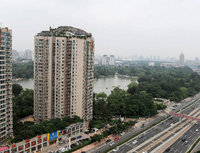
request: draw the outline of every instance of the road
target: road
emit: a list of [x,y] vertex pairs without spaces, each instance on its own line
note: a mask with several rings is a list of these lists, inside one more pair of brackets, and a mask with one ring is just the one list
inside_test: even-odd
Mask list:
[[[187,130],[193,127],[194,126],[190,124],[195,124],[192,122],[197,122],[186,119],[181,119],[180,121],[180,118],[176,116],[173,116],[168,119],[164,121],[145,133],[142,140],[138,137],[135,138],[126,143],[119,147],[119,150],[114,152],[126,152],[130,153],[137,152],[141,153],[146,151],[149,152],[164,152],[163,148],[166,144],[165,143],[172,138],[172,139],[176,139],[177,137],[179,138],[185,131],[187,134]],[[200,112],[198,108],[200,105],[200,101],[197,101],[196,103],[185,110],[184,109],[183,114],[187,114],[190,116],[199,116]],[[133,144],[134,141],[137,141],[137,144]],[[189,144],[188,142],[188,147],[193,143]],[[169,144],[172,140],[168,142]],[[110,151],[113,152],[115,151]]]
[[190,124],[193,124],[191,128],[185,133],[180,137],[171,145],[166,148],[166,150],[168,149],[169,151],[167,152],[172,153],[185,153],[193,144],[199,137],[200,135],[200,124],[196,121],[194,121]]
[[[139,142],[136,144],[133,147],[128,153],[137,152],[141,153],[146,151],[149,152],[157,152],[159,151],[154,151],[157,147],[158,149],[160,145],[161,146],[168,140],[174,136],[178,133],[182,131],[180,130],[183,129],[187,128],[190,123],[190,121],[186,119],[183,119],[179,121],[178,117],[172,117],[164,121],[162,125],[157,125],[157,127],[162,127],[162,129],[154,127],[154,128],[151,129],[155,129],[156,133],[151,134],[153,133],[150,131],[149,130],[149,135],[151,135],[151,137],[150,139],[146,139],[146,136],[145,138],[142,142],[143,143],[139,143],[140,141],[137,140],[139,139],[137,138],[134,139],[138,141]],[[200,114],[199,109],[195,109],[193,112],[188,115],[192,115],[196,116]],[[130,143],[133,143],[133,141],[130,141]]]
[[[187,119],[181,119],[178,117],[174,116],[172,117],[167,119],[155,126],[144,132],[138,136],[119,146],[117,151],[110,151],[112,152],[116,152],[120,153],[125,152],[123,153],[130,152],[141,152],[145,151],[152,152],[157,148],[158,148],[163,145],[163,142],[165,142],[171,137],[176,136],[177,133],[182,132],[181,130],[189,127],[192,123],[193,122]],[[114,142],[117,144],[129,138],[145,129],[149,127],[160,120],[165,119],[164,115],[162,118],[157,118],[156,121],[150,122],[152,123],[147,123],[143,129],[142,128],[138,129],[135,129],[127,133],[121,137],[118,141],[119,142]],[[200,106],[200,101],[197,101],[197,102],[181,112],[183,112],[183,114],[187,114],[192,116],[196,116],[200,115],[198,109],[194,109]],[[200,97],[199,95],[191,100],[183,103],[177,107],[174,111],[175,112],[176,112],[183,109],[187,106],[194,102],[194,101]],[[102,152],[109,149],[110,147],[110,143],[106,144],[103,145],[97,148],[94,149],[96,150],[89,151],[86,153],[93,153]],[[196,128],[195,125],[197,124],[193,125],[191,126],[195,128]],[[189,133],[187,132],[187,130],[185,134]],[[188,146],[190,145],[188,142]],[[143,150],[146,149],[148,150]]]

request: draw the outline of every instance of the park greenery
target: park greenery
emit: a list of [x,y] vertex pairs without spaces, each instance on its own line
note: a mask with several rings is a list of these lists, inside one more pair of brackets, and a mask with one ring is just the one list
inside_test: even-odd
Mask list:
[[193,70],[188,67],[175,68],[151,67],[145,67],[144,70],[144,75],[140,77],[139,77],[138,81],[139,83],[135,90],[142,91],[146,91],[146,92],[151,94],[153,98],[163,98],[170,99],[170,100],[178,102],[182,100],[187,97],[192,96],[199,92],[200,90],[200,77],[197,73],[192,71]]
[[103,66],[95,66],[94,69],[94,78],[105,77],[110,76],[114,76],[115,74],[116,73],[114,68],[113,67]]
[[93,119],[90,123],[90,128],[101,128],[105,126],[105,124],[109,124],[113,122],[113,117],[117,118],[121,117],[134,118],[144,117],[148,117],[152,116],[156,114],[158,109],[164,109],[166,106],[161,103],[161,104],[154,103],[153,99],[151,95],[145,91],[139,91],[132,93],[129,92],[135,89],[132,89],[138,86],[131,87],[133,86],[130,86],[128,91],[118,88],[119,87],[115,88],[114,89],[108,97],[105,93],[94,94],[93,105]]
[[[181,67],[177,68],[173,67],[167,68],[158,66],[150,67],[144,64],[145,63],[137,65],[121,66],[103,68],[106,66],[101,66],[95,68],[98,73],[94,76],[98,76],[105,75],[103,74],[110,75],[105,72],[112,72],[114,71],[116,74],[132,76],[137,76],[139,84],[134,90],[143,91],[145,91],[153,97],[156,98],[163,98],[170,99],[170,100],[178,102],[185,98],[193,95],[200,91],[200,77],[197,73],[192,71],[193,70],[188,67]],[[109,73],[112,75],[113,75],[113,73]]]
[[13,92],[13,96],[16,97],[22,92],[23,88],[21,85],[17,84],[13,84],[12,88]]
[[[148,67],[148,62],[146,61],[136,61],[132,62],[122,62],[125,64],[121,66],[111,66],[99,65],[95,65],[94,68],[94,77],[96,78],[111,76],[115,76],[113,75],[118,74],[132,76],[140,76],[144,74],[143,69],[145,68],[143,67]],[[155,62],[155,65],[159,65],[160,64],[159,62]]]
[[16,63],[12,65],[12,70],[13,78],[19,78],[28,79],[33,78],[33,64],[34,66],[33,62],[29,62],[27,63]]
[[94,94],[93,107],[93,113],[94,119],[90,123],[90,128],[95,127],[99,128],[103,127],[106,123],[110,123],[113,117],[119,117],[119,116],[131,118],[146,117],[152,116],[157,114],[157,110],[164,109],[167,107],[162,103],[155,103],[153,98],[162,98],[169,99],[172,101],[178,102],[182,100],[187,97],[194,95],[200,91],[200,77],[197,73],[192,71],[189,67],[172,68],[174,67],[168,68],[156,66],[155,67],[141,66],[133,67],[135,66],[127,66],[122,69],[127,72],[121,72],[122,68],[117,67],[117,73],[135,76],[139,76],[138,83],[134,82],[130,83],[127,90],[116,88],[112,91],[110,95],[103,93]]
[[13,119],[14,117],[13,121],[16,122],[17,122],[21,119],[30,115],[33,115],[33,95],[34,91],[31,89],[27,89],[23,90],[23,89],[20,85],[16,84],[13,84],[13,96],[14,94],[13,101]]

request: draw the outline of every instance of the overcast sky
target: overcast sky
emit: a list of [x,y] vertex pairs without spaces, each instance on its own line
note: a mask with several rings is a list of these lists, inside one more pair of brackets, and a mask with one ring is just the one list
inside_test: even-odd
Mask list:
[[200,0],[0,0],[0,21],[3,25],[3,27],[7,26],[13,30],[13,49],[21,51],[27,49],[33,49],[33,37],[39,32],[43,30],[47,30],[50,26],[55,27],[63,25],[68,25],[83,29],[92,33],[95,40],[95,52],[98,54],[111,54],[129,56],[139,54],[137,55],[166,57],[168,56],[177,58],[182,51],[185,54],[186,58],[192,58],[196,56],[200,57]]

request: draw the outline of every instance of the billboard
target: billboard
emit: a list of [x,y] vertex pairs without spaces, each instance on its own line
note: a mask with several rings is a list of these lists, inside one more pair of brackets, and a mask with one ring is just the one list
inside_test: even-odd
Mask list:
[[56,132],[48,133],[48,135],[47,140],[50,141],[58,138],[59,136],[59,131],[54,131]]

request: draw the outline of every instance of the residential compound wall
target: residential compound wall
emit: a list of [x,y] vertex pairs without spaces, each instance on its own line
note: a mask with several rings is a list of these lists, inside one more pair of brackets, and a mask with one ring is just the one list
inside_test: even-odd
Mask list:
[[35,51],[34,55],[35,59],[34,68],[34,117],[37,122],[54,118],[62,118],[66,116],[74,117],[74,115],[78,116],[86,121],[92,120],[92,115],[93,85],[93,80],[94,58],[94,41],[91,34],[79,29],[71,27],[63,26],[65,27],[59,27],[55,29],[51,29],[51,27],[49,31],[43,31],[39,33],[35,36]]
[[13,117],[12,112],[13,114],[12,107],[12,32],[10,29],[6,28],[1,28],[0,26],[0,144],[2,144],[8,137],[12,136],[13,130]]

